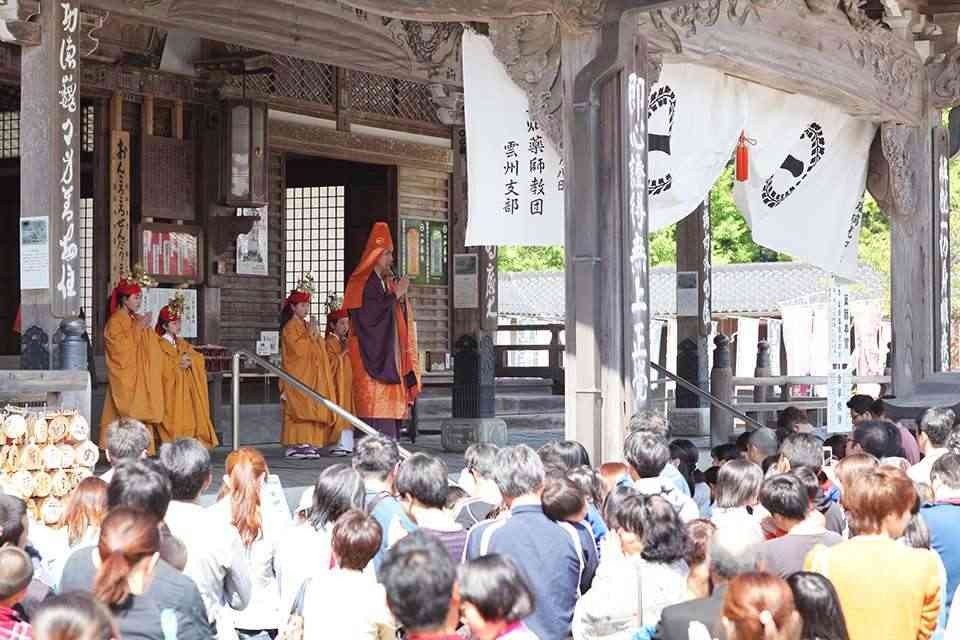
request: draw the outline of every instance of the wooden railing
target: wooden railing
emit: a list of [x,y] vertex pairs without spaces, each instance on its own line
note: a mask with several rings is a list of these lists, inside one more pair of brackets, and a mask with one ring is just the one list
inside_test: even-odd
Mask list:
[[[563,395],[564,383],[563,356],[565,347],[560,337],[565,328],[563,324],[531,324],[529,325],[500,325],[497,331],[510,333],[536,331],[549,331],[551,335],[549,344],[524,345],[504,344],[496,344],[496,371],[495,375],[499,378],[540,378],[552,381],[552,388],[555,395]],[[509,366],[509,356],[510,352],[548,352],[548,366]]]

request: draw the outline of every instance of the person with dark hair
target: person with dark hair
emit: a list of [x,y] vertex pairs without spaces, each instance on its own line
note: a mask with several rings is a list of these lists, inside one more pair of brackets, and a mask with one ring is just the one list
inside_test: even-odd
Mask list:
[[[365,503],[365,490],[363,478],[356,469],[344,464],[335,464],[320,472],[313,490],[313,502],[307,521],[289,528],[276,548],[275,568],[280,590],[279,612],[289,613],[304,583],[316,576],[330,569],[332,561],[332,530],[338,518],[351,509],[363,510]],[[369,438],[365,438],[359,443],[361,448]]]
[[151,435],[146,426],[138,420],[126,417],[121,417],[109,423],[106,429],[106,434],[100,438],[106,440],[105,453],[111,468],[100,476],[103,481],[109,483],[113,475],[115,467],[124,462],[135,461],[145,457],[151,447]]
[[119,418],[133,418],[145,424],[159,424],[164,418],[163,376],[163,355],[160,339],[153,329],[151,314],[140,314],[143,300],[142,287],[147,285],[149,279],[141,273],[120,278],[111,295],[108,318],[103,333],[108,385],[100,421],[100,446],[106,448],[109,425]]
[[585,520],[587,511],[587,500],[583,491],[575,484],[564,476],[554,477],[550,476],[545,483],[541,498],[544,512],[550,519],[556,522],[565,522],[573,524],[579,524]]
[[943,563],[946,573],[946,590],[943,596],[945,609],[949,611],[960,583],[960,455],[953,453],[946,453],[938,457],[931,467],[931,484],[936,501],[922,506],[919,513],[929,530],[930,546],[936,551]]
[[843,541],[842,536],[824,528],[819,518],[811,517],[817,513],[807,488],[794,474],[779,474],[765,480],[760,490],[760,502],[769,513],[777,529],[786,533],[781,537],[768,540],[761,546],[760,551],[766,571],[785,578],[791,574],[802,569],[807,553],[817,545],[833,546]]
[[302,610],[305,640],[324,640],[329,638],[387,640],[395,638],[396,624],[386,604],[386,594],[383,586],[378,583],[374,574],[365,570],[379,549],[382,533],[376,520],[362,511],[353,509],[341,515],[333,526],[331,542],[335,567],[328,571],[317,574],[304,585]]
[[709,560],[708,553],[710,542],[717,527],[708,519],[697,519],[687,524],[687,530],[690,541],[685,556],[685,560],[689,569],[688,579],[687,583],[689,592],[696,598],[707,597],[710,593]]
[[843,612],[835,589],[830,581],[820,574],[798,571],[786,578],[794,597],[794,603],[803,623],[802,640],[850,640]]
[[719,467],[731,461],[739,459],[742,457],[739,450],[735,444],[729,443],[714,446],[711,450],[712,466]]
[[849,436],[848,434],[835,434],[830,436],[824,441],[823,446],[831,448],[831,464],[836,463],[843,459],[846,456]]
[[695,489],[695,474],[699,460],[699,450],[693,442],[687,439],[675,439],[670,442],[670,463],[675,466],[685,479],[692,496]]
[[33,636],[39,640],[117,640],[121,637],[119,629],[108,608],[88,592],[78,591],[52,597],[46,601],[33,622]]
[[645,432],[633,432],[626,439],[624,445],[624,457],[628,465],[630,475],[634,482],[634,487],[644,495],[659,495],[668,501],[677,511],[683,522],[689,522],[699,517],[699,512],[696,505],[688,494],[689,489],[683,481],[686,492],[678,491],[674,482],[662,475],[663,471],[670,459],[670,449],[665,437]]
[[598,549],[601,541],[608,534],[608,529],[600,513],[599,508],[602,504],[603,498],[603,485],[599,473],[588,465],[582,465],[568,470],[566,477],[582,491],[586,499],[586,517],[585,521],[588,525]]
[[809,417],[805,411],[795,406],[789,406],[777,413],[776,434],[779,442],[781,442],[791,435],[800,432],[801,426],[809,424]]
[[847,401],[846,405],[850,412],[851,418],[855,426],[862,422],[874,421],[878,418],[871,413],[874,403],[874,397],[864,394],[855,394]]
[[408,639],[460,640],[460,636],[455,633],[460,617],[460,598],[456,585],[456,568],[447,551],[440,543],[425,533],[416,531],[401,540],[389,550],[378,572],[379,581],[385,588],[388,607],[398,623],[406,629]]
[[454,516],[459,510],[460,504],[464,501],[469,500],[470,496],[466,490],[459,486],[451,484],[447,487],[444,509]]
[[765,459],[778,453],[778,440],[775,430],[766,427],[762,427],[746,433],[748,434],[746,453],[745,457],[756,464],[761,465]]
[[734,441],[734,443],[737,448],[740,457],[746,457],[748,451],[751,432],[748,430],[740,434]]
[[888,457],[901,457],[902,449],[895,426],[891,431],[891,423],[869,420],[861,420],[856,423],[848,448],[848,454],[867,453],[881,460]]
[[417,453],[401,463],[395,483],[397,493],[408,515],[418,528],[428,534],[433,536],[447,548],[454,562],[459,562],[462,557],[468,533],[452,516],[445,508],[448,485],[448,470],[446,464],[439,458],[422,453]]
[[204,445],[192,438],[183,438],[160,446],[159,459],[170,480],[172,499],[168,506],[164,521],[172,534],[183,544],[187,551],[186,562],[183,568],[184,574],[195,582],[203,598],[211,622],[217,622],[225,602],[230,602],[237,608],[246,607],[251,598],[251,575],[245,559],[244,545],[236,528],[223,519],[212,517],[209,511],[198,503],[197,499],[208,487],[212,479],[210,453]]
[[365,489],[365,508],[379,523],[383,532],[380,550],[374,559],[375,569],[379,566],[386,551],[399,535],[411,532],[417,528],[415,524],[411,521],[395,493],[395,481],[400,461],[399,449],[396,441],[380,435],[363,437],[357,444],[352,461],[353,468],[361,475]]
[[800,640],[802,629],[801,617],[795,606],[792,592],[783,578],[760,572],[740,575],[731,580],[724,599],[722,623],[727,640]]
[[23,601],[27,594],[28,589],[33,577],[33,567],[32,560],[25,551],[15,546],[0,547],[0,636],[5,640],[29,640],[31,633],[30,625],[15,607]]
[[912,466],[908,472],[909,477],[916,483],[931,484],[931,471],[935,462],[949,451],[947,445],[952,434],[956,432],[956,416],[951,408],[934,408],[926,409],[919,423],[919,444],[924,453],[923,459]]
[[936,628],[943,599],[939,560],[934,552],[905,546],[895,541],[902,536],[917,503],[917,493],[911,480],[900,469],[882,466],[855,474],[843,487],[843,502],[852,529],[857,535],[833,547],[816,546],[806,557],[804,570],[823,574],[835,586],[852,638],[871,638],[879,628],[887,638],[929,638]]
[[[653,409],[645,409],[633,415],[629,423],[629,434],[644,433],[664,438],[668,437],[669,426],[666,420],[660,412]],[[669,460],[659,475],[673,484],[678,492],[690,497],[690,489],[685,478]]]
[[112,509],[119,506],[126,506],[141,509],[162,522],[166,515],[172,496],[172,485],[164,467],[156,460],[144,459],[115,466],[115,474],[108,485],[107,496],[108,508]]
[[[280,343],[283,369],[325,398],[334,397],[334,385],[326,347],[321,330],[311,316],[311,306],[314,287],[311,274],[305,274],[300,282],[290,293],[284,301],[280,321]],[[321,449],[338,441],[339,433],[334,433],[336,418],[330,410],[294,387],[285,385],[281,380],[280,384],[283,419],[281,441],[287,447],[285,455],[291,458],[318,458]]]
[[617,523],[610,540],[603,548],[602,560],[592,587],[577,603],[573,623],[574,638],[615,638],[627,630],[639,627],[656,627],[664,608],[688,599],[687,581],[689,570],[684,558],[690,541],[687,530],[672,505],[660,496],[631,495],[622,500],[615,518]]
[[583,554],[583,549],[593,545],[591,538],[585,540],[572,528],[565,528],[546,517],[541,499],[545,476],[543,464],[536,452],[526,445],[517,445],[499,449],[495,463],[494,477],[510,513],[508,518],[481,523],[470,529],[465,559],[470,560],[492,553],[498,553],[511,558],[530,580],[529,585],[538,603],[538,607],[526,622],[534,633],[543,638],[562,638],[569,635],[573,612],[578,596],[590,588],[596,569]]
[[809,469],[816,478],[817,493],[814,502],[816,508],[823,516],[828,530],[841,535],[845,530],[847,522],[839,505],[840,491],[823,473],[823,447],[818,439],[812,434],[798,433],[785,438],[780,448],[779,472],[788,472],[803,468]]
[[509,558],[494,553],[468,562],[461,566],[458,573],[458,582],[461,601],[462,618],[471,631],[471,637],[475,640],[539,640],[523,621],[532,613],[535,607],[534,597],[521,572]]
[[718,529],[733,529],[752,534],[762,533],[761,522],[761,514],[754,508],[758,505],[760,487],[763,481],[763,475],[761,467],[745,459],[738,459],[721,466],[719,470],[711,519]]

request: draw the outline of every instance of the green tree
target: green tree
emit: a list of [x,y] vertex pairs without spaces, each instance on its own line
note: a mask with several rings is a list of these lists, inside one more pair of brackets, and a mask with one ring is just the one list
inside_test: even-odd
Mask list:
[[559,271],[564,269],[565,262],[564,249],[560,246],[531,247],[511,246],[501,246],[498,251],[498,266],[501,271],[510,272],[535,271]]

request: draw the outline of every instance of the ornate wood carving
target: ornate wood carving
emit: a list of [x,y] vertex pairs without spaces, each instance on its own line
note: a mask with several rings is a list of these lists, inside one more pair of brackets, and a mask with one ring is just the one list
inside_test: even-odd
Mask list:
[[938,109],[945,109],[960,106],[960,44],[947,53],[943,61],[929,66],[929,74],[931,84],[930,97],[932,106]]
[[530,113],[537,120],[557,149],[562,149],[562,124],[561,105],[563,96],[560,84],[561,50],[560,23],[553,15],[537,15],[491,21],[490,34],[496,56],[505,66],[510,76],[528,95]]
[[448,172],[452,171],[453,161],[452,149],[442,147],[348,132],[344,132],[303,124],[278,120],[270,120],[270,150],[307,153],[335,158],[380,164],[400,165],[433,169]]
[[780,0],[770,3],[759,0],[706,0],[649,12],[641,17],[640,28],[653,44],[673,53],[666,61],[690,61],[715,67],[731,74],[786,91],[818,96],[856,115],[872,119],[918,124],[924,116],[923,93],[924,66],[911,41],[902,38],[867,17],[852,4],[823,2],[819,0]]
[[25,46],[39,46],[41,37],[39,22],[31,22],[30,18],[39,14],[38,2],[25,2],[21,0],[0,0],[0,42],[7,42]]
[[[569,28],[577,30],[592,29],[603,21],[607,0],[391,0],[344,0],[344,4],[383,15],[414,20],[470,21],[487,21],[493,19],[508,19],[527,15],[552,14]],[[637,0],[630,3],[638,8],[654,4],[643,0]]]

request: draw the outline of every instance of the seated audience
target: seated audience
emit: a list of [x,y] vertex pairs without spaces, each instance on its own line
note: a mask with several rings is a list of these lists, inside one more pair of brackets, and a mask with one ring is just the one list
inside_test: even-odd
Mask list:
[[[159,552],[160,542],[159,524],[166,514],[171,497],[171,483],[162,466],[150,460],[140,460],[119,465],[108,487],[107,495],[110,512],[102,524],[98,547],[93,549],[81,548],[74,552],[65,564],[58,592],[63,593],[93,589],[96,578],[103,564],[102,557],[115,548],[118,554],[128,541],[140,545],[141,551],[149,545],[151,557]],[[214,634],[201,595],[195,583],[157,555],[157,560],[145,562],[131,578],[134,582],[146,576],[149,564],[150,581],[134,585],[138,591],[145,587],[141,597],[132,599],[149,610],[142,616],[139,609],[123,605],[116,614],[122,638],[162,638],[160,627],[144,629],[155,612],[168,610],[166,625],[176,624],[178,640],[197,640],[209,638]],[[110,515],[121,507],[127,507],[121,512],[129,515],[114,521],[115,531],[105,532]],[[142,527],[149,520],[157,531],[156,546],[153,546],[153,535]],[[131,534],[134,522],[138,527],[138,537]]]
[[[290,527],[276,553],[275,568],[280,590],[280,602],[279,611],[288,614],[305,581],[330,569],[332,558],[332,529],[337,519],[351,509],[363,509],[365,492],[363,479],[356,470],[344,464],[335,464],[321,471],[313,490],[313,504],[307,521]],[[358,441],[355,451],[355,456],[360,454],[370,437]]]
[[[405,628],[408,638],[415,640],[419,638],[433,640],[462,640],[455,632],[460,619],[460,596],[456,584],[456,567],[445,548],[433,538],[422,532],[416,531],[401,540],[388,551],[378,572],[379,582],[385,587],[387,604],[396,621]],[[563,635],[542,637],[563,638]],[[536,453],[530,450],[530,455],[536,458]]]
[[23,601],[33,577],[33,565],[32,560],[26,552],[15,546],[0,547],[0,636],[7,640],[28,640],[31,636],[31,628],[29,623],[24,620],[21,614],[15,607]]
[[740,459],[724,464],[719,470],[714,504],[712,510],[711,521],[720,529],[729,528],[752,534],[762,533],[761,517],[755,508],[759,501],[759,492],[763,478],[762,470],[759,466],[745,459]]
[[492,476],[494,462],[498,448],[494,444],[480,443],[470,445],[464,454],[466,466],[460,477],[463,486],[470,495],[470,498],[459,503],[454,515],[457,522],[467,530],[487,518],[493,509],[501,504],[502,498]]
[[31,621],[37,609],[41,604],[51,593],[52,580],[48,576],[45,580],[39,574],[42,567],[42,562],[39,554],[31,553],[28,541],[30,524],[26,503],[21,499],[12,495],[0,494],[0,546],[13,546],[22,549],[30,555],[33,565],[33,574],[27,592],[24,597],[16,606],[25,621]]
[[421,530],[437,539],[449,552],[452,560],[456,563],[461,560],[468,533],[452,516],[445,508],[448,485],[448,470],[446,464],[438,458],[424,453],[417,453],[401,463],[395,482],[396,491],[411,521]]
[[39,640],[117,640],[121,638],[120,632],[108,608],[96,599],[90,592],[77,591],[61,595],[53,596],[47,600],[39,611],[33,623],[33,636]]
[[699,512],[688,492],[685,479],[683,482],[686,492],[677,491],[676,484],[662,475],[665,465],[669,464],[670,450],[665,437],[644,431],[635,431],[627,437],[624,446],[624,455],[630,475],[634,482],[634,486],[642,495],[660,495],[676,509],[683,522],[688,522],[699,517]]
[[802,620],[795,606],[793,596],[789,586],[782,578],[766,573],[747,573],[731,579],[724,601],[722,621],[727,640],[800,640],[802,631]]
[[815,477],[813,490],[817,492],[813,502],[817,510],[824,516],[826,529],[841,534],[846,529],[846,523],[842,509],[839,505],[839,490],[827,478],[823,472],[823,448],[819,440],[811,434],[799,433],[790,436],[783,441],[780,450],[779,470],[783,472],[792,471],[802,468],[809,469]]
[[469,560],[492,553],[502,554],[513,560],[528,579],[538,607],[526,621],[531,630],[540,638],[562,638],[569,635],[575,605],[579,595],[587,589],[592,581],[595,568],[588,566],[582,555],[582,546],[565,529],[549,519],[544,513],[540,496],[544,483],[544,467],[536,453],[525,444],[503,448],[498,452],[493,475],[510,513],[509,518],[478,524],[470,530],[465,558]]
[[363,512],[355,509],[342,514],[333,526],[331,542],[335,567],[327,572],[318,573],[305,584],[303,599],[304,640],[323,640],[328,638],[390,640],[396,637],[396,624],[386,605],[386,593],[372,573],[364,571],[380,548],[381,530],[376,520]]
[[830,581],[820,574],[798,571],[786,578],[794,598],[794,603],[802,621],[802,640],[849,640],[849,635],[837,593]]
[[748,434],[746,458],[757,465],[762,465],[763,461],[771,456],[775,456],[778,452],[778,442],[776,432],[772,429],[763,427],[750,432],[745,432]]
[[687,530],[690,541],[685,556],[689,571],[687,583],[689,593],[695,598],[707,597],[710,592],[709,549],[710,542],[716,529],[715,525],[707,519],[697,519],[687,524]]
[[910,548],[895,541],[904,534],[917,501],[917,495],[913,484],[904,472],[887,466],[855,474],[848,486],[844,485],[843,502],[855,537],[832,547],[817,546],[809,553],[805,562],[805,570],[818,572],[828,578],[836,588],[851,636],[855,640],[873,638],[877,629],[883,629],[885,639],[902,640],[930,637],[936,628],[944,596],[941,592],[938,558],[932,551]]
[[[667,422],[661,413],[651,409],[646,409],[633,415],[629,423],[629,430],[630,434],[639,433],[646,433],[666,439],[668,435],[669,429]],[[690,497],[690,488],[685,478],[675,466],[668,460],[661,471],[660,476],[669,481],[683,496]]]
[[146,457],[151,447],[151,436],[146,426],[141,422],[133,418],[122,417],[110,423],[107,427],[106,447],[105,451],[107,460],[112,467],[99,477],[109,484],[115,469],[121,463],[136,461]]
[[613,519],[616,523],[611,534],[620,544],[605,545],[603,557],[590,591],[583,596],[576,605],[573,624],[573,637],[577,640],[619,637],[624,632],[633,628],[657,625],[663,608],[689,599],[687,583],[689,570],[685,560],[689,539],[686,528],[671,505],[659,496],[635,495],[625,497]]
[[948,453],[938,457],[931,470],[931,480],[935,499],[933,503],[923,505],[919,512],[929,531],[930,545],[937,553],[942,561],[946,572],[946,590],[944,594],[944,606],[948,611],[952,604],[955,592],[960,585],[960,454]]
[[[235,527],[221,518],[214,517],[196,501],[209,486],[212,478],[210,452],[199,441],[191,438],[183,438],[161,446],[158,459],[170,478],[172,499],[163,520],[171,532],[182,544],[186,551],[186,561],[182,569],[186,576],[193,580],[201,593],[211,622],[230,627],[229,619],[221,619],[222,610],[228,605],[241,610],[251,601],[251,575],[245,559],[244,545]],[[177,545],[164,539],[160,547],[166,547],[165,558],[170,559],[167,554],[179,555]]]
[[715,638],[722,637],[720,618],[729,581],[739,575],[759,570],[759,545],[763,540],[762,535],[757,532],[745,535],[735,530],[717,530],[712,536],[709,547],[709,569],[712,591],[709,596],[702,597],[666,607],[662,612],[660,622],[654,635],[657,640],[694,640],[694,636],[688,634],[692,626],[703,629],[708,635],[703,637]]
[[769,513],[776,527],[787,534],[765,542],[760,548],[760,554],[766,571],[784,578],[797,571],[802,570],[807,553],[818,544],[833,546],[843,541],[842,536],[824,528],[822,520],[811,516],[817,513],[806,486],[793,474],[780,474],[767,479],[761,487],[760,502]]
[[394,440],[381,436],[370,436],[362,439],[356,445],[352,462],[353,467],[361,476],[365,490],[364,502],[366,509],[380,524],[383,532],[381,548],[374,560],[374,566],[378,567],[388,547],[405,533],[415,530],[415,526],[396,497],[394,483],[400,461],[399,448]]
[[956,417],[952,409],[946,408],[930,408],[925,411],[920,421],[919,436],[919,442],[924,454],[923,459],[911,467],[907,474],[916,483],[931,485],[931,471],[934,464],[937,460],[948,452],[947,444],[951,435],[955,430]]
[[523,621],[531,614],[535,606],[534,597],[521,572],[509,558],[491,553],[466,563],[459,568],[458,582],[463,620],[470,630],[473,640],[539,640]]
[[226,458],[223,485],[218,496],[218,502],[210,508],[210,517],[220,527],[230,527],[238,535],[242,545],[241,563],[250,580],[249,602],[242,604],[229,603],[219,624],[231,625],[241,639],[275,637],[281,621],[280,590],[276,570],[278,549],[285,540],[291,522],[288,518],[282,519],[273,511],[265,507],[262,500],[263,488],[269,471],[265,459],[256,449],[244,447],[232,452]]

